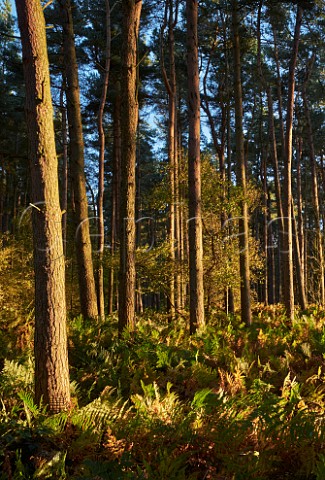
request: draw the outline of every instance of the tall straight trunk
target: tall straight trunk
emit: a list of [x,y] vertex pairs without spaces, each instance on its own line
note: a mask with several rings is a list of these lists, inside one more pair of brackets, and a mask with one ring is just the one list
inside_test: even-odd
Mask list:
[[307,306],[304,278],[303,274],[301,257],[300,250],[297,222],[294,213],[294,204],[292,198],[292,213],[293,235],[293,249],[295,253],[295,277],[298,295],[299,304],[302,310],[306,310]]
[[188,172],[189,194],[189,267],[190,289],[190,334],[194,333],[197,329],[205,325],[204,300],[203,265],[203,248],[202,229],[201,206],[201,176],[200,153],[200,93],[198,59],[198,0],[186,0],[187,29],[187,56],[188,90],[189,134],[188,153]]
[[294,289],[293,266],[293,253],[292,222],[291,206],[292,202],[292,139],[293,123],[294,103],[295,81],[295,70],[297,61],[300,32],[302,20],[303,9],[298,5],[297,10],[296,21],[293,46],[289,69],[288,88],[287,114],[286,123],[285,148],[284,187],[283,189],[284,199],[283,205],[284,221],[283,252],[283,257],[284,263],[283,267],[284,281],[284,302],[287,315],[292,321],[294,317]]
[[298,223],[297,228],[298,230],[299,246],[301,265],[302,275],[304,279],[305,284],[305,267],[304,244],[304,231],[303,208],[302,180],[301,169],[302,145],[302,137],[297,138],[296,154],[296,158],[297,166],[296,164],[297,174],[297,203]]
[[84,316],[90,318],[96,317],[98,313],[97,304],[97,300],[93,270],[92,251],[89,228],[88,209],[88,204],[84,168],[84,148],[80,102],[80,96],[78,74],[78,69],[75,46],[72,13],[70,0],[59,0],[60,12],[60,18],[62,19],[63,35],[63,49],[66,79],[67,79],[67,110],[69,126],[70,148],[70,168],[75,207],[76,241],[76,247],[81,311]]
[[35,363],[35,400],[39,404],[47,405],[50,412],[57,413],[70,407],[70,388],[68,362],[66,322],[65,269],[62,240],[61,215],[58,184],[58,169],[53,122],[53,111],[51,98],[49,69],[45,29],[45,22],[41,4],[38,0],[16,0],[16,4],[23,51],[23,61],[26,90],[26,107],[29,142],[29,155],[31,179],[31,194],[33,217],[34,260],[35,282],[35,336],[34,341]]
[[272,28],[274,44],[274,56],[276,64],[276,70],[277,74],[276,79],[276,83],[278,103],[279,124],[280,128],[281,150],[282,159],[284,162],[286,153],[285,152],[285,135],[283,115],[283,111],[282,88],[282,82],[280,69],[280,65],[278,47],[277,37],[276,30],[274,23],[272,23]]
[[241,312],[242,320],[248,326],[252,324],[250,289],[249,241],[248,208],[246,198],[246,170],[244,144],[243,127],[242,120],[243,116],[242,95],[241,70],[241,58],[240,45],[239,28],[238,7],[237,0],[234,0],[232,11],[233,33],[234,70],[235,117],[236,143],[236,151],[237,173],[238,180],[243,192],[243,199],[241,202],[241,217],[239,221],[239,236],[240,258],[241,301]]
[[106,37],[105,60],[105,69],[103,75],[103,83],[97,120],[97,124],[99,140],[99,158],[98,163],[99,167],[98,174],[98,194],[97,205],[98,227],[98,258],[97,281],[97,291],[98,313],[101,318],[104,318],[105,314],[104,285],[104,272],[103,265],[104,245],[105,241],[104,234],[104,214],[103,210],[104,194],[104,172],[105,150],[105,134],[103,126],[103,119],[107,95],[109,81],[111,48],[111,28],[110,5],[109,0],[105,0],[106,14]]
[[309,155],[312,173],[312,181],[313,207],[315,220],[316,242],[316,248],[318,255],[318,269],[319,273],[318,277],[319,291],[320,292],[318,301],[323,305],[325,304],[324,263],[323,241],[321,229],[321,219],[320,208],[319,193],[317,173],[317,166],[315,153],[314,140],[310,110],[307,93],[307,86],[314,58],[312,58],[310,64],[307,69],[306,76],[302,89],[302,95],[307,131]]
[[135,266],[135,178],[138,115],[137,80],[137,45],[142,5],[142,1],[130,0],[122,0],[123,22],[122,63],[122,81],[121,85],[122,97],[121,113],[123,121],[121,127],[121,191],[120,214],[120,267],[118,327],[120,335],[125,327],[133,330],[135,326],[135,281],[136,277]]
[[[268,127],[269,141],[271,149],[271,153],[274,175],[274,181],[277,212],[277,222],[279,225],[279,236],[278,240],[280,252],[284,251],[282,247],[283,240],[284,222],[283,213],[281,187],[279,167],[275,124],[274,119],[274,107],[271,87],[266,80],[264,74],[261,56],[261,14],[263,2],[262,0],[259,3],[257,25],[258,52],[257,59],[259,74],[262,85],[267,96],[268,114]],[[281,280],[283,280],[280,269],[278,273],[280,281],[277,286],[280,297],[281,287]],[[282,97],[280,97],[281,103],[279,103],[280,120],[282,121]],[[278,69],[279,67],[277,49],[275,45],[275,53]],[[281,78],[279,81],[281,86]],[[281,126],[281,134],[283,133]],[[274,38],[275,36],[275,29],[274,31]]]
[[118,238],[120,229],[120,198],[121,176],[121,98],[120,85],[118,81],[115,87],[116,91],[115,94],[113,110],[113,166],[112,170],[113,174],[112,179],[111,208],[111,228],[110,243],[111,265],[109,271],[108,305],[108,313],[111,314],[117,301],[114,304],[115,286],[115,274],[113,262],[116,251],[116,246],[118,242]]
[[61,129],[62,135],[62,148],[63,152],[62,179],[61,202],[62,220],[62,233],[64,254],[66,257],[67,249],[67,226],[68,184],[68,144],[67,121],[67,114],[66,107],[64,104],[64,98],[66,87],[66,81],[64,75],[62,79],[62,84],[60,94],[60,106],[62,121]]
[[261,173],[263,188],[263,237],[264,259],[264,266],[265,275],[263,287],[263,300],[265,305],[267,305],[269,296],[268,292],[269,278],[269,273],[268,268],[269,262],[268,253],[269,255],[268,226],[268,196],[267,173],[267,149],[264,149],[262,156]]
[[[174,30],[177,20],[178,0],[176,0],[176,7],[173,0],[166,0],[164,22],[161,28],[161,65],[164,83],[168,96],[168,150],[169,172],[169,192],[170,196],[169,217],[169,229],[170,255],[171,268],[169,286],[168,299],[170,315],[170,319],[173,319],[175,315],[178,288],[176,280],[175,267],[176,254],[175,245],[177,245],[176,231],[177,227],[176,211],[177,205],[176,197],[177,157],[177,126],[176,103],[176,80],[175,57],[175,45]],[[164,63],[163,33],[167,26],[168,23],[168,37],[169,75],[167,73]],[[175,13],[174,8],[177,8]]]

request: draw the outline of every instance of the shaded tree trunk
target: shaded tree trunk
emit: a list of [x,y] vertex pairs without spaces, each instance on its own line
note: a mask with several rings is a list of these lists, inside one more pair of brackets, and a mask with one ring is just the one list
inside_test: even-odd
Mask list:
[[62,223],[62,233],[64,254],[66,257],[67,247],[67,226],[68,192],[68,143],[67,120],[67,114],[66,107],[64,103],[64,98],[66,87],[66,81],[63,75],[62,84],[60,94],[60,107],[62,119],[61,131],[62,133],[62,149],[63,153],[62,176],[61,199]]
[[318,301],[323,305],[325,304],[324,263],[323,241],[321,229],[321,219],[320,208],[319,193],[317,173],[317,166],[315,152],[313,132],[309,105],[307,93],[307,88],[309,77],[311,73],[312,65],[314,61],[314,57],[312,57],[307,67],[306,76],[302,89],[302,95],[307,131],[309,157],[311,166],[312,176],[313,209],[314,210],[316,237],[316,250],[318,254],[318,262],[317,269],[319,273],[318,275],[319,295]]
[[62,239],[61,216],[58,183],[58,170],[53,123],[53,112],[50,87],[50,81],[44,18],[41,3],[36,0],[16,0],[16,5],[22,42],[24,71],[26,90],[26,108],[29,139],[29,156],[30,162],[33,222],[35,288],[35,337],[34,341],[35,363],[35,399],[38,404],[48,405],[49,411],[54,414],[70,407],[70,389],[68,363],[66,321],[65,278],[65,270]]
[[70,0],[59,0],[60,10],[60,18],[62,19],[63,35],[63,48],[66,78],[67,80],[67,110],[69,125],[70,149],[70,167],[72,186],[74,195],[76,234],[76,248],[81,309],[82,314],[86,317],[93,318],[98,315],[97,300],[93,270],[92,251],[89,228],[88,202],[87,198],[84,168],[84,148],[80,102],[78,71],[74,38],[73,21]]
[[111,51],[111,28],[110,5],[109,0],[105,0],[106,12],[106,38],[105,61],[105,68],[103,76],[103,83],[97,120],[98,133],[99,139],[99,155],[98,186],[97,212],[98,220],[98,258],[97,281],[97,291],[98,313],[101,318],[104,318],[105,314],[104,283],[104,276],[103,261],[105,237],[104,226],[104,213],[103,209],[104,195],[104,172],[105,150],[105,134],[103,126],[103,118],[107,95],[109,80],[110,61]]
[[190,334],[194,333],[197,329],[205,325],[204,302],[203,265],[203,250],[202,229],[201,206],[201,178],[200,155],[200,95],[198,61],[198,34],[197,30],[198,12],[198,0],[186,0],[187,29],[187,61],[188,83],[189,132],[188,155],[189,210],[189,261],[190,295]]
[[111,265],[109,271],[108,305],[108,313],[111,314],[114,308],[118,303],[118,299],[116,297],[116,305],[114,304],[115,286],[115,272],[113,263],[115,254],[117,250],[116,246],[118,242],[118,238],[120,229],[120,198],[121,176],[121,95],[119,81],[115,86],[115,93],[113,111],[113,166],[112,171],[113,175],[112,180],[111,209],[111,230],[110,243]]
[[241,217],[239,221],[239,236],[240,258],[241,294],[241,310],[242,320],[248,326],[252,324],[250,290],[250,276],[249,253],[249,237],[248,214],[248,206],[245,198],[246,194],[246,169],[245,160],[244,141],[242,120],[243,116],[242,97],[241,70],[241,62],[240,43],[239,30],[238,7],[237,1],[234,0],[232,13],[233,15],[233,34],[234,66],[234,84],[235,106],[236,142],[236,154],[238,182],[242,189],[244,198],[241,202]]

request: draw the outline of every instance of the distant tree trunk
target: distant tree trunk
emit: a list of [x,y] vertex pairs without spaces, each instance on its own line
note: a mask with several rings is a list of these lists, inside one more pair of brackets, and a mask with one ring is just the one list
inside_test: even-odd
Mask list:
[[74,38],[73,21],[70,0],[59,0],[60,10],[60,18],[62,18],[63,36],[63,47],[65,70],[67,82],[67,109],[69,125],[70,149],[70,167],[75,207],[75,221],[77,229],[76,234],[76,245],[81,311],[84,316],[90,318],[96,317],[98,313],[96,292],[93,269],[91,239],[90,241],[88,206],[84,168],[84,147],[81,116],[78,71]]
[[294,103],[295,79],[295,70],[297,61],[300,32],[303,10],[299,4],[297,10],[296,21],[293,46],[289,69],[288,90],[288,99],[286,125],[285,148],[285,160],[286,162],[284,172],[284,203],[283,207],[284,219],[283,256],[284,262],[283,268],[284,280],[284,302],[287,315],[292,321],[294,317],[294,289],[293,266],[293,249],[291,203],[292,205],[292,138]]
[[[163,78],[169,101],[168,110],[168,149],[169,171],[169,183],[170,195],[169,220],[170,258],[172,266],[170,274],[169,297],[170,320],[174,319],[176,309],[179,305],[180,293],[180,280],[179,276],[175,271],[175,262],[179,260],[179,208],[178,199],[179,195],[178,176],[177,112],[176,108],[177,92],[176,76],[175,55],[175,44],[174,31],[178,18],[178,6],[179,0],[166,0],[164,22],[161,29],[161,65]],[[164,42],[163,35],[168,23],[168,45],[169,67],[169,76],[167,73],[164,62]]]
[[120,335],[127,325],[132,331],[135,326],[135,279],[136,275],[135,268],[135,182],[136,148],[137,144],[136,140],[138,120],[137,77],[137,47],[142,1],[130,0],[122,0],[123,20],[122,65],[122,82],[121,86],[122,100],[121,111],[122,115],[121,136],[122,143],[121,160],[121,194],[120,217],[120,271],[119,294],[119,317],[118,326]]
[[68,363],[66,321],[65,280],[65,270],[62,239],[61,216],[58,183],[58,170],[53,123],[53,112],[50,87],[50,81],[44,18],[41,3],[37,0],[16,0],[16,5],[22,42],[24,71],[26,90],[26,108],[29,139],[29,156],[30,162],[33,221],[35,288],[35,338],[34,342],[35,362],[35,398],[37,403],[47,405],[50,412],[56,413],[68,408],[70,404],[70,389]]
[[[257,57],[258,67],[261,83],[267,95],[268,113],[268,127],[269,141],[271,149],[271,156],[273,165],[275,193],[277,210],[277,223],[279,223],[279,236],[278,240],[280,253],[282,250],[284,224],[281,188],[279,166],[278,159],[276,134],[274,118],[274,110],[272,92],[271,86],[267,82],[264,75],[261,54],[261,13],[263,2],[263,0],[259,2],[257,26],[258,48],[258,53]],[[280,298],[281,288],[281,281],[283,278],[279,269],[278,274],[279,281],[277,288],[279,293],[278,295]],[[280,117],[282,121],[282,96],[279,101]],[[275,55],[278,63],[277,52],[277,48]],[[279,80],[279,81],[281,85],[281,80]]]
[[314,140],[310,110],[307,93],[307,88],[309,77],[311,73],[314,57],[312,57],[307,67],[306,76],[302,89],[302,95],[307,131],[309,155],[312,173],[313,208],[315,220],[316,240],[317,244],[316,249],[318,253],[318,282],[320,295],[318,301],[323,305],[325,304],[324,263],[323,241],[321,229],[321,220],[317,170],[317,166],[315,153]]
[[250,291],[250,276],[249,253],[249,237],[248,214],[248,208],[246,198],[246,171],[244,145],[243,128],[242,121],[243,117],[242,96],[241,73],[241,59],[239,29],[238,8],[237,0],[234,0],[232,9],[233,17],[234,78],[235,112],[236,136],[236,150],[237,168],[238,182],[242,189],[244,198],[241,202],[241,217],[239,223],[240,270],[241,284],[241,310],[242,320],[248,326],[252,324]]
[[116,251],[116,247],[120,229],[120,199],[121,177],[121,95],[119,81],[115,86],[115,94],[113,110],[113,152],[112,183],[111,206],[111,232],[110,241],[111,265],[109,271],[108,307],[108,313],[112,314],[115,304],[117,307],[118,300],[114,304],[115,286],[115,272],[113,262]]
[[293,244],[295,255],[295,277],[298,293],[299,304],[302,310],[304,310],[307,308],[307,304],[305,290],[304,278],[303,274],[301,257],[298,233],[298,228],[296,220],[294,213],[294,204],[292,199],[292,212],[293,236],[293,240],[294,240]]
[[188,83],[189,131],[188,156],[189,207],[189,266],[190,288],[190,334],[194,333],[197,329],[205,325],[204,302],[203,265],[203,250],[202,229],[201,206],[201,179],[200,156],[200,95],[198,61],[198,34],[197,30],[198,14],[198,0],[186,0],[187,27],[187,61]]
[[67,114],[66,107],[64,104],[64,98],[66,87],[66,81],[64,76],[63,76],[61,89],[60,94],[60,107],[62,119],[62,123],[61,127],[62,137],[63,162],[62,169],[62,182],[61,199],[62,221],[62,233],[64,254],[66,257],[67,249],[67,226],[68,184],[68,145],[67,122]]
[[104,226],[104,213],[103,209],[104,193],[104,172],[105,150],[105,134],[103,126],[103,118],[107,95],[109,81],[111,48],[111,29],[110,6],[109,0],[105,0],[106,12],[106,38],[105,61],[105,68],[103,76],[103,83],[97,121],[99,141],[99,161],[98,184],[97,217],[98,215],[98,259],[97,282],[97,291],[98,313],[101,318],[104,318],[105,314],[104,283],[104,276],[103,261],[105,237]]
[[264,260],[264,269],[265,273],[263,287],[263,300],[265,305],[267,305],[269,296],[268,292],[269,278],[270,275],[268,270],[269,260],[268,256],[269,252],[268,229],[268,197],[267,174],[267,149],[264,149],[264,152],[262,153],[261,176],[263,187],[263,238]]
[[297,172],[297,203],[298,223],[297,227],[298,231],[299,246],[301,266],[301,272],[303,279],[305,289],[306,280],[305,273],[305,257],[304,253],[305,249],[304,238],[304,231],[303,208],[302,180],[301,175],[301,167],[302,145],[302,139],[300,136],[297,140],[296,152]]
[[282,160],[285,161],[285,155],[286,157],[285,148],[285,133],[284,128],[283,111],[282,88],[282,83],[280,70],[280,66],[278,48],[277,38],[275,25],[271,17],[272,28],[274,43],[274,54],[276,65],[276,70],[277,74],[276,81],[278,104],[279,121],[280,129],[281,151]]

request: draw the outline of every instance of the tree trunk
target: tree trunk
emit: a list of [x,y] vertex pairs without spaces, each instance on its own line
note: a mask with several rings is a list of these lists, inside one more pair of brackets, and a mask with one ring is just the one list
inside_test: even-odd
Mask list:
[[309,155],[312,173],[313,210],[314,210],[316,236],[316,249],[318,253],[318,264],[316,269],[319,272],[318,277],[319,290],[320,294],[318,300],[324,307],[325,301],[324,266],[323,239],[321,229],[321,221],[320,208],[317,173],[317,166],[315,153],[313,132],[309,104],[307,94],[307,86],[314,58],[312,58],[310,64],[307,68],[306,74],[306,78],[303,84],[302,92],[302,96],[304,108],[307,132]]
[[203,265],[203,250],[202,229],[201,206],[201,180],[200,157],[200,94],[198,60],[198,34],[197,30],[198,14],[198,0],[186,0],[187,27],[187,61],[188,83],[189,132],[188,155],[189,210],[189,267],[190,289],[190,334],[194,333],[197,329],[205,325],[204,302]]
[[133,330],[135,326],[135,279],[136,275],[135,268],[135,176],[138,116],[137,81],[137,47],[142,1],[128,0],[122,0],[123,22],[122,65],[122,100],[121,111],[123,121],[121,131],[122,146],[121,155],[121,194],[120,217],[120,272],[119,295],[119,314],[118,327],[120,335],[125,327]]
[[[161,65],[164,83],[168,96],[168,150],[169,172],[169,192],[170,196],[169,217],[169,232],[171,269],[169,287],[169,305],[170,321],[175,317],[176,306],[178,305],[179,282],[179,278],[175,272],[176,251],[178,247],[177,239],[179,214],[179,208],[177,200],[177,192],[178,188],[177,181],[178,177],[177,170],[178,166],[177,157],[177,132],[176,97],[176,79],[175,56],[175,46],[174,29],[177,22],[178,0],[176,0],[176,7],[173,0],[166,0],[164,22],[161,28]],[[168,44],[169,66],[169,76],[167,73],[164,63],[164,42],[163,35],[168,23]]]
[[60,107],[62,119],[61,131],[62,133],[62,148],[63,152],[62,179],[61,201],[62,221],[62,233],[64,254],[66,257],[67,249],[67,226],[68,184],[68,147],[67,124],[67,114],[66,107],[64,104],[64,96],[66,88],[66,81],[64,75],[62,79],[62,84],[60,94]]
[[34,342],[35,362],[35,399],[38,404],[48,405],[49,411],[56,413],[68,408],[70,404],[70,391],[67,346],[65,288],[65,270],[62,239],[61,216],[58,183],[58,170],[53,123],[53,112],[50,87],[50,81],[44,18],[41,3],[37,0],[16,0],[16,5],[22,42],[24,71],[26,90],[26,108],[29,139],[29,157],[30,161],[33,220],[35,285],[35,338]]
[[115,86],[115,94],[113,110],[113,154],[112,183],[111,206],[111,232],[110,243],[111,265],[109,271],[108,307],[108,313],[111,314],[113,312],[114,306],[117,306],[118,300],[114,303],[115,287],[115,274],[113,262],[116,251],[116,246],[120,229],[120,199],[121,177],[121,95],[119,81]]
[[298,233],[299,245],[301,268],[301,273],[303,280],[305,290],[306,279],[305,274],[305,257],[304,252],[305,250],[304,235],[303,204],[302,186],[301,169],[302,143],[302,139],[297,137],[296,155],[297,167],[297,203],[298,223],[297,227]]
[[286,162],[284,172],[284,202],[283,206],[284,220],[283,253],[283,257],[284,263],[283,267],[284,281],[284,302],[287,315],[292,321],[294,317],[294,289],[293,266],[293,249],[291,203],[292,205],[292,138],[293,122],[294,102],[295,80],[295,71],[297,60],[303,9],[298,5],[297,10],[293,47],[289,69],[288,90],[287,116],[286,121],[285,150],[285,160]]
[[105,134],[103,126],[103,119],[108,89],[110,65],[111,47],[111,28],[110,7],[109,0],[105,0],[106,12],[106,38],[105,61],[105,68],[103,76],[103,83],[97,121],[99,141],[99,150],[98,193],[97,205],[98,227],[98,258],[97,281],[97,291],[98,313],[101,318],[104,318],[105,314],[104,285],[104,276],[103,261],[105,237],[104,226],[104,214],[103,210],[104,192],[104,171],[105,149]]
[[234,65],[234,84],[235,106],[236,142],[236,154],[238,182],[242,189],[244,198],[241,202],[241,217],[239,221],[239,236],[240,258],[241,294],[241,310],[242,320],[248,326],[252,324],[250,291],[250,276],[249,253],[249,237],[248,214],[248,207],[245,199],[246,195],[246,171],[245,160],[244,143],[242,119],[243,119],[242,95],[241,72],[241,62],[240,43],[239,30],[238,7],[237,0],[233,0],[233,33]]
[[84,168],[84,148],[80,102],[78,71],[74,38],[73,21],[70,0],[59,0],[60,10],[60,18],[62,18],[63,36],[63,50],[67,84],[67,109],[69,125],[70,149],[70,167],[73,193],[74,191],[76,234],[76,245],[81,311],[84,317],[92,318],[97,317],[98,312],[97,305],[97,300],[93,270],[92,251],[89,228],[88,205]]

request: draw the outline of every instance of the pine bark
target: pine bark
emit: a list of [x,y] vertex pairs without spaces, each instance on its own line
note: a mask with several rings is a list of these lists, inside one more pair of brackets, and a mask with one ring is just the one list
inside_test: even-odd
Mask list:
[[121,180],[120,229],[120,267],[118,327],[120,335],[126,326],[132,331],[135,326],[135,282],[136,278],[135,263],[135,190],[136,184],[135,177],[138,117],[137,78],[137,47],[142,1],[128,0],[122,0],[123,22],[122,67],[122,74],[121,91],[122,97],[121,112],[123,121],[121,125]]
[[284,189],[283,187],[284,200],[283,204],[284,222],[283,251],[283,257],[284,263],[283,267],[284,283],[284,302],[287,315],[292,321],[294,317],[294,288],[293,265],[293,248],[292,225],[292,212],[291,208],[292,200],[292,139],[293,123],[294,103],[295,81],[295,70],[297,61],[300,32],[303,10],[298,4],[297,11],[293,47],[289,69],[288,90],[287,113],[286,124],[285,147]]
[[121,99],[120,84],[118,81],[115,87],[115,93],[113,111],[113,166],[112,171],[113,175],[112,180],[111,207],[111,228],[110,243],[111,265],[109,271],[108,305],[108,312],[110,315],[118,304],[118,298],[114,302],[116,286],[115,279],[114,258],[117,248],[120,226],[120,199],[121,177]]
[[81,311],[84,317],[90,318],[94,318],[98,316],[97,300],[93,270],[92,251],[89,228],[88,199],[87,201],[86,185],[84,169],[84,146],[80,102],[80,96],[77,61],[74,37],[73,20],[70,0],[59,0],[60,10],[60,18],[62,19],[63,35],[63,49],[66,79],[67,79],[67,89],[66,93],[67,101],[67,110],[69,126],[70,148],[70,167],[72,186],[74,194],[76,234],[76,247]]
[[302,89],[302,96],[305,116],[308,144],[310,164],[311,165],[312,177],[313,206],[315,221],[316,245],[318,260],[318,264],[316,268],[319,272],[318,277],[318,284],[319,296],[318,301],[321,305],[325,304],[324,254],[323,241],[321,229],[321,217],[320,208],[319,191],[317,169],[317,165],[315,152],[314,139],[312,124],[309,101],[308,100],[307,87],[312,68],[314,57],[312,57],[307,67],[306,76]]
[[[175,56],[175,45],[174,30],[177,20],[177,15],[178,5],[175,6],[173,0],[166,0],[164,22],[161,29],[161,67],[165,86],[168,96],[168,150],[169,172],[169,193],[170,197],[169,208],[169,227],[170,257],[171,267],[168,297],[170,320],[174,319],[179,296],[179,279],[175,271],[175,262],[177,257],[176,250],[178,247],[178,220],[179,222],[177,195],[178,187],[177,182],[178,178],[177,145],[177,125],[176,102],[176,79]],[[169,75],[167,73],[164,62],[164,40],[163,35],[166,28],[168,23],[168,43],[169,65]]]
[[47,405],[50,412],[56,413],[68,408],[70,404],[70,390],[67,345],[65,285],[65,269],[62,239],[61,216],[58,183],[58,170],[53,123],[53,112],[50,87],[50,81],[44,18],[41,3],[37,0],[16,0],[16,5],[22,42],[24,73],[26,88],[26,109],[29,140],[29,153],[31,180],[31,195],[33,216],[34,261],[35,281],[35,337],[34,341],[35,363],[35,399],[38,404]]
[[237,177],[243,193],[243,199],[241,202],[241,217],[239,221],[239,236],[240,258],[241,299],[241,312],[242,320],[248,326],[252,324],[250,287],[250,273],[249,250],[249,236],[248,213],[248,208],[246,198],[246,170],[244,145],[243,126],[242,121],[243,117],[242,94],[241,71],[241,59],[239,29],[238,5],[236,0],[234,0],[232,9],[233,31],[234,70],[235,117],[236,145]]
[[197,329],[203,327],[205,323],[204,300],[203,265],[203,249],[202,228],[201,205],[201,175],[200,152],[200,93],[198,59],[198,0],[187,0],[186,4],[187,24],[187,61],[188,83],[188,104],[189,126],[188,159],[189,208],[189,265],[190,299],[190,334],[194,333]]
[[98,313],[101,318],[104,318],[105,314],[104,281],[104,272],[103,263],[105,238],[104,225],[104,212],[103,208],[104,200],[104,174],[105,152],[105,134],[103,126],[103,119],[108,89],[110,68],[111,44],[111,26],[110,5],[109,0],[105,0],[106,14],[106,38],[105,61],[105,68],[103,76],[103,82],[97,121],[98,135],[99,139],[98,182],[97,217],[98,215],[98,258],[97,281],[97,291]]

